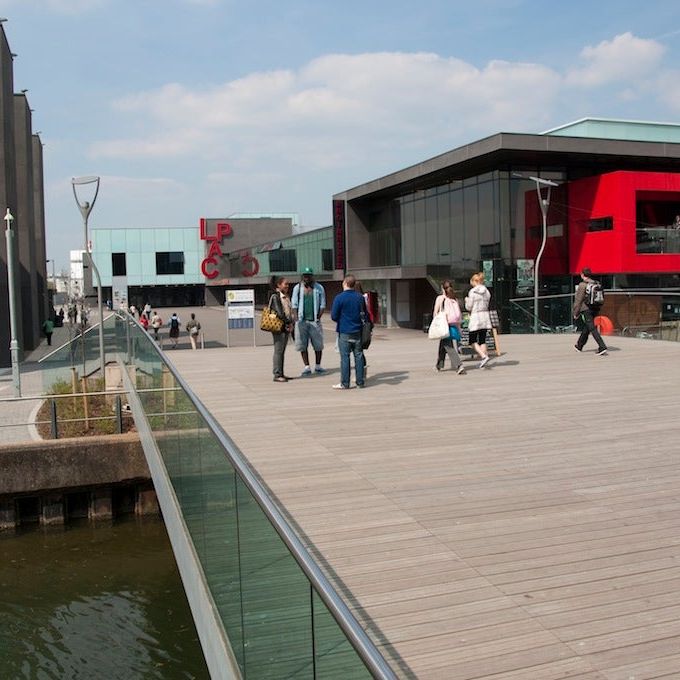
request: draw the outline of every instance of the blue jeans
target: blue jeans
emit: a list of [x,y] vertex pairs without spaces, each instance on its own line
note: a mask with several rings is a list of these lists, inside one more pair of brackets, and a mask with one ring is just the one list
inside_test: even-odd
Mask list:
[[356,378],[357,385],[364,386],[364,373],[365,361],[363,353],[361,338],[361,333],[353,334],[340,333],[338,345],[340,354],[341,384],[349,389],[350,383],[350,353],[354,353],[354,358]]

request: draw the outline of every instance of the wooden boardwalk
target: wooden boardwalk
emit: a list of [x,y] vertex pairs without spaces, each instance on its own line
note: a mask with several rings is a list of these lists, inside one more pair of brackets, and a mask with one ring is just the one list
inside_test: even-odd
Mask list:
[[[574,336],[502,336],[504,355],[482,371],[469,361],[467,375],[433,371],[436,346],[418,331],[380,330],[368,354],[369,377],[366,390],[336,391],[338,356],[330,347],[323,360],[331,373],[277,385],[271,381],[271,347],[169,352],[169,356],[198,395],[240,447],[284,507],[361,620],[403,678],[515,680],[680,678],[680,344],[613,338],[609,357],[596,358],[593,345],[580,355],[572,349]],[[301,358],[288,348],[286,373],[298,376]]]

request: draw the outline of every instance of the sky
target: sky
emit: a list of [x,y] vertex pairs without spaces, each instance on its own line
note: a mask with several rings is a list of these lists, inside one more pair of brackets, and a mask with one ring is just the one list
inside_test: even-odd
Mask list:
[[79,0],[0,0],[0,17],[15,58],[14,88],[25,90],[33,112],[33,128],[44,141],[47,246],[58,272],[68,263],[68,250],[83,247],[82,223],[70,189],[72,176],[100,175],[100,193],[90,218],[90,227],[194,226],[201,217],[224,217],[237,212],[294,212],[306,228],[331,224],[331,195],[497,132],[539,132],[587,116],[680,123],[680,4],[675,0],[575,0],[553,3],[518,0],[420,0],[342,0]]

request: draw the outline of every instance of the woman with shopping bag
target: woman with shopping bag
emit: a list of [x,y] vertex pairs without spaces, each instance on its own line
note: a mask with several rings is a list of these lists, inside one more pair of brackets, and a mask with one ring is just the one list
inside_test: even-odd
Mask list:
[[453,285],[450,281],[445,281],[443,285],[443,294],[438,296],[435,302],[433,312],[433,325],[442,326],[442,332],[445,321],[446,327],[446,334],[439,337],[438,355],[435,370],[440,371],[444,368],[446,355],[450,358],[451,367],[458,375],[465,374],[465,369],[462,363],[458,349],[458,344],[461,338],[460,331],[460,326],[462,315]]

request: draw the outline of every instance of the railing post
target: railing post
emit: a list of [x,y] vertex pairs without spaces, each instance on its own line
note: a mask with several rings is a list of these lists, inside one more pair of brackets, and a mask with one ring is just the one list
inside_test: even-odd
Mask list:
[[57,410],[56,399],[51,399],[50,405],[51,419],[51,433],[53,439],[58,439],[58,431]]
[[122,415],[122,403],[120,395],[116,395],[115,409],[117,432],[118,434],[122,434],[123,430]]
[[129,319],[125,318],[124,317],[123,322],[125,324],[126,338],[126,344],[127,364],[129,365],[131,362],[131,350],[130,327],[130,323]]
[[84,417],[85,425],[86,430],[89,430],[89,408],[87,392],[88,392],[87,380],[86,376],[81,379],[82,384],[83,404]]

